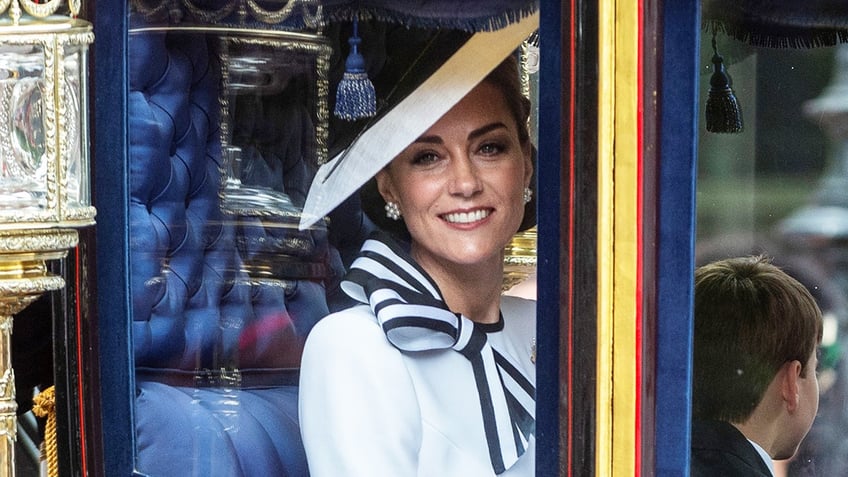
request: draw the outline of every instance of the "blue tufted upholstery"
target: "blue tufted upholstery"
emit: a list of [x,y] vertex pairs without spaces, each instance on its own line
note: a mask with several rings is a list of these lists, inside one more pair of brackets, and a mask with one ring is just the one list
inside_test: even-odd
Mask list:
[[[132,339],[137,370],[135,412],[138,471],[149,475],[304,476],[308,473],[298,431],[296,375],[304,338],[316,321],[328,313],[327,288],[334,289],[342,266],[338,251],[328,243],[326,229],[301,233],[267,218],[236,216],[221,210],[222,163],[217,40],[201,34],[159,32],[134,32],[129,36],[130,88],[129,96],[130,258],[132,297]],[[239,140],[251,169],[246,176],[256,183],[288,194],[295,204],[302,204],[315,166],[303,160],[312,130],[311,116],[299,104],[280,97],[240,106],[233,141]],[[278,257],[277,275],[304,262],[322,274],[295,273],[279,282],[256,282],[243,271],[248,262]],[[284,377],[278,382],[244,380],[243,386],[225,386],[196,377],[221,368],[238,369],[245,375]]]

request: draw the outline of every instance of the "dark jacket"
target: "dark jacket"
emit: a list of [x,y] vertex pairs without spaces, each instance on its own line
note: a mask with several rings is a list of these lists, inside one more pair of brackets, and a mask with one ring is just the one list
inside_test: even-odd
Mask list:
[[691,461],[690,465],[691,477],[772,477],[771,471],[753,446],[738,429],[726,422],[718,421],[694,421],[692,428]]

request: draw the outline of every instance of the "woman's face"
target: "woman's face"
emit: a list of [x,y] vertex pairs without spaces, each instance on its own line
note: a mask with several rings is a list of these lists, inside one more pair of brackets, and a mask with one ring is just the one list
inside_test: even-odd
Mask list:
[[401,153],[377,175],[378,187],[385,200],[397,202],[412,239],[412,254],[425,269],[428,262],[447,264],[476,264],[491,260],[502,260],[502,250],[519,227],[524,213],[523,189],[529,185],[532,173],[529,144],[522,145],[519,140],[518,127],[499,89],[483,81],[426,132]]

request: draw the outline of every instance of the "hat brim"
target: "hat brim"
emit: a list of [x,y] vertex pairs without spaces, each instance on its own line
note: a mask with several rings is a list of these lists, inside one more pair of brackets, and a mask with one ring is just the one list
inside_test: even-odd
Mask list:
[[320,220],[364,185],[410,144],[424,133],[478,84],[534,31],[539,27],[539,11],[497,31],[475,33],[431,75],[419,86],[356,138],[350,146],[330,161],[319,168],[311,185],[304,207],[299,226],[302,231]]

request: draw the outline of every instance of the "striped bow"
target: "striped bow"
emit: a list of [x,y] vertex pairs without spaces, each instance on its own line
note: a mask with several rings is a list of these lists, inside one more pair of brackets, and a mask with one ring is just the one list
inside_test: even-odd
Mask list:
[[453,348],[471,362],[478,392],[491,463],[496,474],[500,474],[512,466],[525,451],[530,437],[535,432],[535,386],[508,357],[490,346],[486,333],[469,319],[448,309],[436,284],[399,246],[384,234],[376,233],[366,241],[342,283],[343,290],[355,300],[371,306],[390,343],[403,352]]

